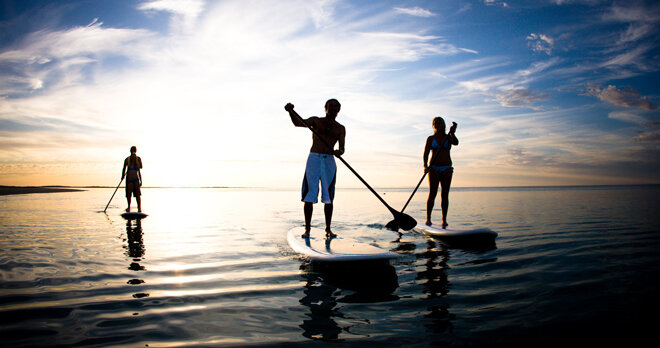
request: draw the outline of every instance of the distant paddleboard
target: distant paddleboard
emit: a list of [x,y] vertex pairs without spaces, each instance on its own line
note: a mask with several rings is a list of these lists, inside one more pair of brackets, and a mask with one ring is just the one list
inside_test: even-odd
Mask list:
[[121,214],[122,217],[126,219],[138,219],[147,217],[149,215],[142,212],[125,212]]
[[497,233],[488,228],[462,229],[448,227],[443,229],[441,225],[436,225],[428,226],[424,224],[419,224],[414,229],[419,232],[425,233],[436,237],[454,240],[469,241],[469,240],[482,241],[492,241],[497,237]]
[[337,238],[325,240],[325,230],[314,228],[311,229],[311,237],[302,239],[301,235],[305,232],[304,227],[297,227],[289,230],[287,238],[288,243],[293,250],[308,257],[313,260],[322,261],[341,261],[380,260],[392,259],[399,256],[396,254],[380,248],[354,239],[349,237],[345,237],[340,234]]

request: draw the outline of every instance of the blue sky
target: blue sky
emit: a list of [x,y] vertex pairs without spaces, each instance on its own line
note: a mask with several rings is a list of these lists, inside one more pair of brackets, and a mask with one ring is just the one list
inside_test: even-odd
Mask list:
[[[457,122],[460,145],[451,149],[455,168],[454,186],[508,186],[660,183],[659,36],[660,5],[650,1],[549,0],[545,1],[207,1],[147,0],[143,1],[2,1],[0,7],[0,185],[115,185],[130,145],[136,145],[145,165],[143,172],[146,186],[243,186],[298,187],[312,137],[307,130],[293,127],[282,107],[291,101],[302,116],[322,115],[325,99],[336,98],[343,104],[338,120],[347,127],[345,159],[375,187],[412,187],[422,175],[422,150],[434,116]],[[338,183],[341,188],[362,186],[341,164]]]

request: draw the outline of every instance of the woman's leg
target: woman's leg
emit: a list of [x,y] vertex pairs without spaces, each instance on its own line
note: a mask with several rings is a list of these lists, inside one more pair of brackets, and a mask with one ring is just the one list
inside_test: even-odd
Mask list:
[[427,201],[427,216],[426,225],[432,225],[431,219],[432,211],[434,206],[434,202],[437,195],[438,188],[440,181],[440,176],[434,169],[430,169],[428,173],[429,181],[429,195]]
[[449,194],[453,173],[453,169],[451,168],[444,171],[440,174],[441,194],[441,203],[443,222],[443,227],[446,227],[448,225],[447,221],[447,217],[449,201]]

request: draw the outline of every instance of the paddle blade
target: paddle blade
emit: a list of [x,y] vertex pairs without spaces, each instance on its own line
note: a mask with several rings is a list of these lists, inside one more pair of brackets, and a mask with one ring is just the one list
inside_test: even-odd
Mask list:
[[390,230],[398,232],[399,228],[399,226],[396,220],[391,220],[393,221],[388,222],[385,227]]
[[393,213],[395,220],[399,227],[400,228],[407,231],[412,229],[417,225],[417,221],[415,219],[408,215],[403,213],[394,211]]

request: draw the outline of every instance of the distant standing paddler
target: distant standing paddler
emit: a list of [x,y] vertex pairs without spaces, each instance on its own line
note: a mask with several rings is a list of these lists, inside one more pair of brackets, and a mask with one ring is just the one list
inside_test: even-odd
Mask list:
[[[335,120],[341,107],[340,103],[335,99],[329,99],[325,104],[326,117],[318,117],[314,116],[304,120],[294,111],[294,105],[290,103],[286,104],[285,109],[289,114],[292,122],[297,127],[309,127],[314,130],[313,141],[307,161],[305,173],[302,185],[302,201],[304,202],[305,232],[301,237],[308,238],[309,236],[313,205],[318,200],[319,180],[321,184],[321,200],[325,204],[324,209],[326,228],[326,238],[332,238],[337,236],[331,230],[331,225],[337,169],[334,156],[340,156],[344,153],[345,127]],[[334,151],[334,146],[338,143],[338,149]]]
[[126,189],[127,207],[126,212],[130,212],[131,196],[134,195],[138,205],[138,212],[141,212],[141,193],[140,188],[142,185],[142,179],[141,175],[142,163],[141,158],[136,155],[137,150],[135,146],[131,146],[130,151],[131,155],[125,159],[122,171],[122,179],[126,176]]

